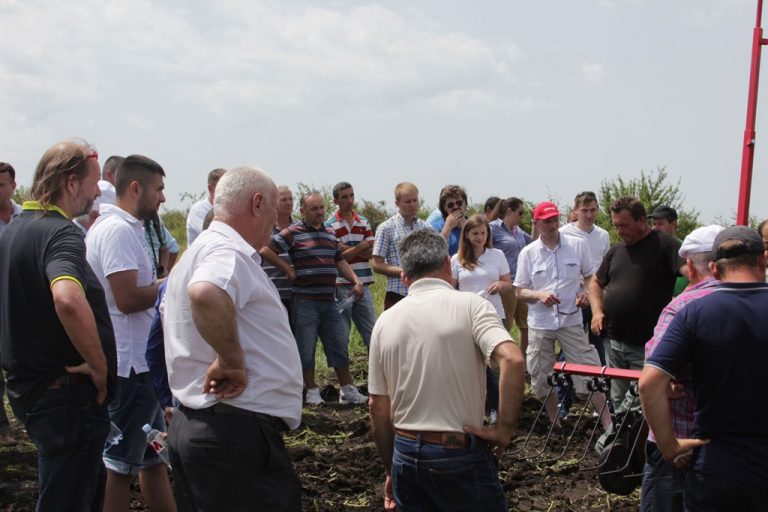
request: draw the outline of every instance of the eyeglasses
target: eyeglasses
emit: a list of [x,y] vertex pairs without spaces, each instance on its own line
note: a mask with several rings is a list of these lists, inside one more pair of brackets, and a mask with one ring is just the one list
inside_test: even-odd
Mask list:
[[449,202],[445,205],[447,209],[459,208],[462,207],[464,203],[463,200],[457,200],[454,202]]

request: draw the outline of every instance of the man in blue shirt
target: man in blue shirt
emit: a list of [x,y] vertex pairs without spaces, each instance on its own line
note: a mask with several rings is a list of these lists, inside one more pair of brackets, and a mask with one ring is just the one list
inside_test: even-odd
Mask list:
[[[766,262],[762,240],[756,231],[743,225],[724,229],[715,239],[711,266],[715,278],[724,282],[714,292],[691,303],[676,316],[654,352],[647,360],[640,381],[640,394],[645,414],[664,458],[677,466],[690,468],[685,483],[684,498],[686,510],[767,510],[768,501],[768,411],[754,405],[760,402],[763,391],[768,385],[768,375],[764,370],[764,362],[768,359],[768,286],[764,281]],[[695,419],[692,439],[676,439],[669,413],[667,388],[686,366],[690,365],[696,402]]]

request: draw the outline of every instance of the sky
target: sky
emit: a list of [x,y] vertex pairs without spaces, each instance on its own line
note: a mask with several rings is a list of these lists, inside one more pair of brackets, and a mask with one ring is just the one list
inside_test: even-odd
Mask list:
[[[757,0],[475,0],[306,1],[168,0],[74,0],[67,2],[0,0],[0,159],[15,165],[18,184],[29,186],[39,156],[57,141],[79,136],[97,147],[103,162],[109,154],[145,154],[165,168],[167,207],[188,207],[181,194],[204,192],[207,173],[214,168],[253,164],[265,170],[279,184],[330,187],[341,180],[353,183],[357,199],[384,200],[392,207],[394,185],[402,180],[416,183],[427,205],[435,205],[442,185],[462,184],[475,204],[493,195],[569,203],[577,192],[599,188],[602,181],[620,176],[628,180],[663,166],[681,186],[687,208],[697,208],[702,222],[734,215],[737,204],[752,37]],[[757,192],[768,187],[768,128],[768,100],[762,88],[757,120],[757,138],[751,214],[768,218],[768,204]]]

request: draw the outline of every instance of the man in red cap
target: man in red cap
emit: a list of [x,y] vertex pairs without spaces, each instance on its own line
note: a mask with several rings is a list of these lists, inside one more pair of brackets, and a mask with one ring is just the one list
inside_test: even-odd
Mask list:
[[[595,271],[588,249],[581,239],[564,235],[558,231],[560,214],[556,205],[550,201],[537,204],[533,214],[535,226],[540,235],[538,239],[522,249],[518,259],[517,272],[514,283],[519,299],[530,304],[528,310],[529,342],[527,353],[527,367],[530,374],[532,391],[539,397],[545,396],[549,390],[547,379],[555,362],[555,340],[559,341],[567,362],[599,366],[601,362],[594,346],[590,345],[582,326],[581,308],[586,306],[586,295],[582,282],[588,283]],[[592,401],[596,411],[602,411],[601,424],[607,428],[611,421],[604,393],[594,393]],[[556,423],[558,415],[556,397],[551,393],[545,405],[550,422]],[[574,378],[574,386],[577,392],[586,393],[585,378]]]

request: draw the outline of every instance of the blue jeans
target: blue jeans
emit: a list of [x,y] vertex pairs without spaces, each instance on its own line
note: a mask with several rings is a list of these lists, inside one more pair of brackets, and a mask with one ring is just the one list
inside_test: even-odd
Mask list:
[[485,444],[474,437],[471,447],[463,449],[446,449],[439,445],[430,444],[396,435],[395,440],[392,467],[393,491],[398,510],[406,512],[435,511],[466,511],[503,512],[507,510],[506,498],[498,477],[497,461]]
[[[371,295],[368,286],[363,286],[363,296],[359,299],[353,302],[351,307],[342,312],[341,316],[347,330],[347,340],[351,331],[351,324],[353,320],[359,332],[366,347],[370,346],[371,335],[376,319],[376,315]],[[351,286],[342,285],[336,287],[336,297],[337,301],[342,301],[351,295],[353,287]]]
[[647,441],[645,447],[645,456],[646,460],[642,484],[640,508],[640,512],[683,512],[683,494],[685,478],[685,471],[664,460],[655,442]]
[[295,330],[295,338],[297,343],[303,371],[314,369],[315,351],[318,335],[323,345],[328,366],[334,368],[349,368],[347,333],[342,319],[337,309],[335,300],[316,300],[294,299],[293,310]]
[[38,465],[39,495],[36,511],[102,511],[106,473],[102,458],[102,452],[110,426],[106,405],[96,404],[96,388],[89,382],[71,383],[64,383],[59,389],[49,389],[31,408],[24,423],[28,434],[38,449]]

